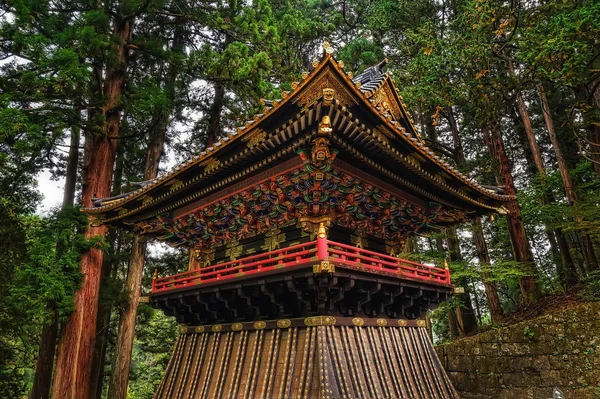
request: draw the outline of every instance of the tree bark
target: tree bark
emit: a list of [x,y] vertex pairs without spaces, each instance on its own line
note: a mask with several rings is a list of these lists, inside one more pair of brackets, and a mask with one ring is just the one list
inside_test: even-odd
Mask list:
[[54,362],[54,357],[58,332],[58,322],[56,316],[54,305],[49,305],[52,320],[44,324],[42,331],[40,344],[36,366],[33,388],[29,397],[32,399],[45,399],[49,398],[51,384],[52,370]]
[[[118,334],[115,349],[115,356],[108,396],[109,399],[125,399],[127,395],[127,389],[135,331],[137,311],[141,290],[146,248],[146,242],[136,234],[133,241],[131,256],[125,286],[127,294],[127,300],[120,314]],[[167,129],[170,121],[170,117],[175,99],[175,87],[178,74],[178,66],[172,62],[169,67],[166,79],[166,95],[171,106],[163,109],[161,113],[149,140],[144,173],[144,180],[150,180],[156,178],[158,174],[160,161],[163,152]],[[175,20],[176,25],[172,47],[173,52],[182,52],[184,35],[183,26],[184,21],[180,17]]]
[[461,139],[460,138],[458,124],[454,115],[452,107],[447,107],[445,111],[446,118],[450,126],[452,134],[454,150],[455,155],[455,159],[457,166],[461,167],[466,163]]
[[133,240],[132,251],[125,289],[127,293],[127,300],[121,311],[121,316],[119,320],[119,325],[117,341],[115,347],[115,359],[111,377],[111,382],[108,395],[108,399],[126,398],[127,394],[127,388],[131,358],[131,354],[134,340],[137,309],[139,302],[141,285],[143,274],[143,267],[145,258],[146,244],[136,233]]
[[[50,393],[55,352],[58,333],[58,321],[56,317],[55,304],[48,304],[51,316],[51,320],[44,324],[42,331],[33,386],[30,396],[31,399],[45,399],[49,398]],[[66,177],[62,208],[73,206],[74,202],[79,154],[80,132],[79,127],[76,122],[71,130],[70,145],[66,173]]]
[[[558,266],[558,273],[560,278],[567,286],[571,286],[577,283],[576,268],[570,253],[570,249],[561,228],[551,229],[546,226],[546,232],[552,253],[555,259],[560,258],[562,264]],[[547,182],[547,175],[539,146],[535,137],[529,114],[520,92],[517,92],[517,109],[524,127],[531,156],[533,165],[538,176],[544,184]],[[547,189],[540,201],[542,205],[547,205],[557,203],[551,191]]]
[[[99,248],[92,248],[81,256],[80,266],[83,277],[81,286],[75,294],[74,311],[64,326],[59,342],[52,394],[52,398],[89,398],[90,378],[96,334],[96,323],[101,270],[103,259],[103,250]],[[103,90],[105,105],[103,109],[105,120],[102,135],[93,135],[90,147],[89,162],[82,194],[82,205],[92,207],[92,197],[107,197],[110,193],[117,138],[119,134],[122,104],[121,100],[124,90],[127,55],[126,43],[131,39],[133,21],[129,19],[116,18],[114,25],[115,42],[114,47],[116,58],[114,65],[107,69]],[[90,224],[85,232],[85,238],[103,237],[107,231],[107,227]]]
[[[107,348],[107,336],[110,324],[112,309],[112,302],[106,303],[99,302],[96,330],[96,340],[90,380],[90,391],[89,395],[90,399],[101,399],[103,390]],[[113,252],[110,260],[104,259],[101,275],[101,284],[105,284],[115,277],[118,263],[118,257],[120,253],[120,233],[114,228],[109,230],[109,241]],[[124,157],[124,140],[118,140],[116,158],[111,195],[117,195],[122,193]],[[102,297],[102,288],[101,286],[100,297]],[[122,119],[127,119],[125,114]]]
[[482,270],[483,281],[484,285],[492,322],[497,323],[501,322],[503,314],[503,311],[498,293],[495,284],[491,281],[492,276],[489,270],[491,266],[491,261],[489,255],[488,249],[483,232],[480,218],[476,218],[472,223],[473,240],[475,245],[476,251]]
[[[559,140],[557,136],[554,124],[554,120],[552,116],[543,84],[539,81],[537,85],[538,94],[540,98],[543,113],[546,126],[555,154],[568,201],[573,206],[577,204],[578,200],[577,196],[567,163]],[[595,255],[594,248],[590,238],[585,232],[580,232],[579,238],[582,249],[582,254],[585,262],[589,269],[598,270],[598,261]],[[579,281],[574,271],[569,271],[566,277],[569,284],[575,284]],[[577,213],[574,218],[577,224],[583,224],[583,219]]]
[[225,93],[225,87],[219,83],[214,83],[215,93],[212,106],[211,107],[209,119],[209,129],[207,135],[206,147],[211,147],[218,139],[221,134],[221,117],[224,105]]
[[[474,311],[470,295],[470,291],[468,281],[465,279],[455,279],[454,284],[465,288],[465,293],[458,297],[459,303],[455,310],[456,312],[458,326],[461,333],[461,335],[469,335],[475,333],[477,330],[477,320]],[[449,260],[453,262],[458,262],[463,260],[458,239],[457,233],[455,228],[446,228],[446,239],[448,247]]]
[[[530,246],[527,237],[521,216],[521,209],[516,199],[508,203],[507,223],[512,246],[514,259],[522,265],[525,275],[521,277],[519,281],[522,305],[527,306],[531,305],[537,301],[539,297],[539,290],[535,276],[535,266]],[[495,121],[488,121],[487,125],[483,128],[485,139],[493,159],[495,159],[498,179],[505,188],[506,195],[516,196],[516,192],[508,158],[506,154],[502,138],[499,124]]]
[[[492,322],[497,323],[501,321],[503,311],[495,283],[491,279],[491,273],[487,269],[491,267],[491,262],[481,224],[480,218],[473,220],[472,232],[473,238],[476,248],[477,253],[483,273],[482,274],[488,305]],[[452,108],[447,108],[446,115],[451,128],[456,162],[458,167],[462,168],[465,163],[464,153],[458,129],[458,124],[454,115]]]

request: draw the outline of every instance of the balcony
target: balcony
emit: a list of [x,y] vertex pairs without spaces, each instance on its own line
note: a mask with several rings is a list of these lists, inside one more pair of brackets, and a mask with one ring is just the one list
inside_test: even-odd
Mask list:
[[335,267],[335,273],[342,273],[344,269],[370,274],[396,278],[400,280],[406,280],[430,286],[451,287],[449,271],[445,269],[429,266],[345,244],[332,241],[319,237],[316,241],[296,245],[235,260],[165,277],[157,278],[152,281],[152,295],[158,295],[172,291],[204,285],[215,285],[231,282],[242,277],[246,279],[263,275],[277,273],[276,270],[281,269],[281,272],[302,269],[309,269],[323,261],[327,261]]

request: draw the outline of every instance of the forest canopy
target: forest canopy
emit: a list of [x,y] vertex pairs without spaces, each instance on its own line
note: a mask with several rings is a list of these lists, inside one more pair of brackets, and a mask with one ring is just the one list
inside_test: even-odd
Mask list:
[[[170,166],[194,156],[263,111],[264,100],[278,99],[321,56],[323,41],[330,43],[347,70],[356,74],[384,59],[423,140],[443,159],[479,183],[517,196],[505,215],[490,216],[410,240],[402,257],[451,268],[453,283],[465,290],[430,315],[436,340],[445,341],[510,321],[512,315],[541,305],[548,296],[567,295],[582,301],[600,300],[600,2],[593,0],[340,0],[222,1],[180,0],[6,0],[0,3],[0,336],[0,398],[66,397],[76,389],[94,398],[151,398],[164,370],[177,332],[177,322],[140,302],[140,292],[148,293],[153,273],[174,274],[187,269],[187,251],[155,246],[127,232],[90,224],[78,207],[91,205],[92,199],[114,196],[136,190],[135,184],[166,174]],[[62,207],[46,214],[37,213],[42,196],[36,181],[44,170],[65,183]],[[76,342],[84,346],[74,365],[69,354]],[[72,317],[77,309],[86,310],[86,319]]]

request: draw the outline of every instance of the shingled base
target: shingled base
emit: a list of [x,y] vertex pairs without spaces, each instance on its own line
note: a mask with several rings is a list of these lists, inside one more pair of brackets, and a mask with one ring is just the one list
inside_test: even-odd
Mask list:
[[182,333],[176,343],[169,365],[154,398],[356,398],[373,399],[396,398],[435,398],[452,399],[458,397],[439,362],[423,324],[412,321],[384,319],[338,318],[323,316],[304,319],[287,319],[276,321],[193,327],[182,327]]

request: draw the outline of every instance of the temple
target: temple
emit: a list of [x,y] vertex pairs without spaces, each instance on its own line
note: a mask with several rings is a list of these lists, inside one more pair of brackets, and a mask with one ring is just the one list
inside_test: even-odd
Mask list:
[[458,398],[433,350],[423,313],[451,297],[453,290],[448,270],[401,259],[408,238],[465,221],[490,212],[504,212],[504,204],[513,197],[501,195],[458,172],[426,146],[417,133],[391,77],[383,71],[384,61],[353,78],[333,56],[331,47],[325,43],[323,57],[279,100],[265,103],[265,112],[164,176],[141,185],[138,190],[118,198],[98,199],[94,208],[85,209],[95,223],[104,223],[190,250],[189,271],[171,276],[154,276],[150,304],[177,318],[182,330],[155,398]]

